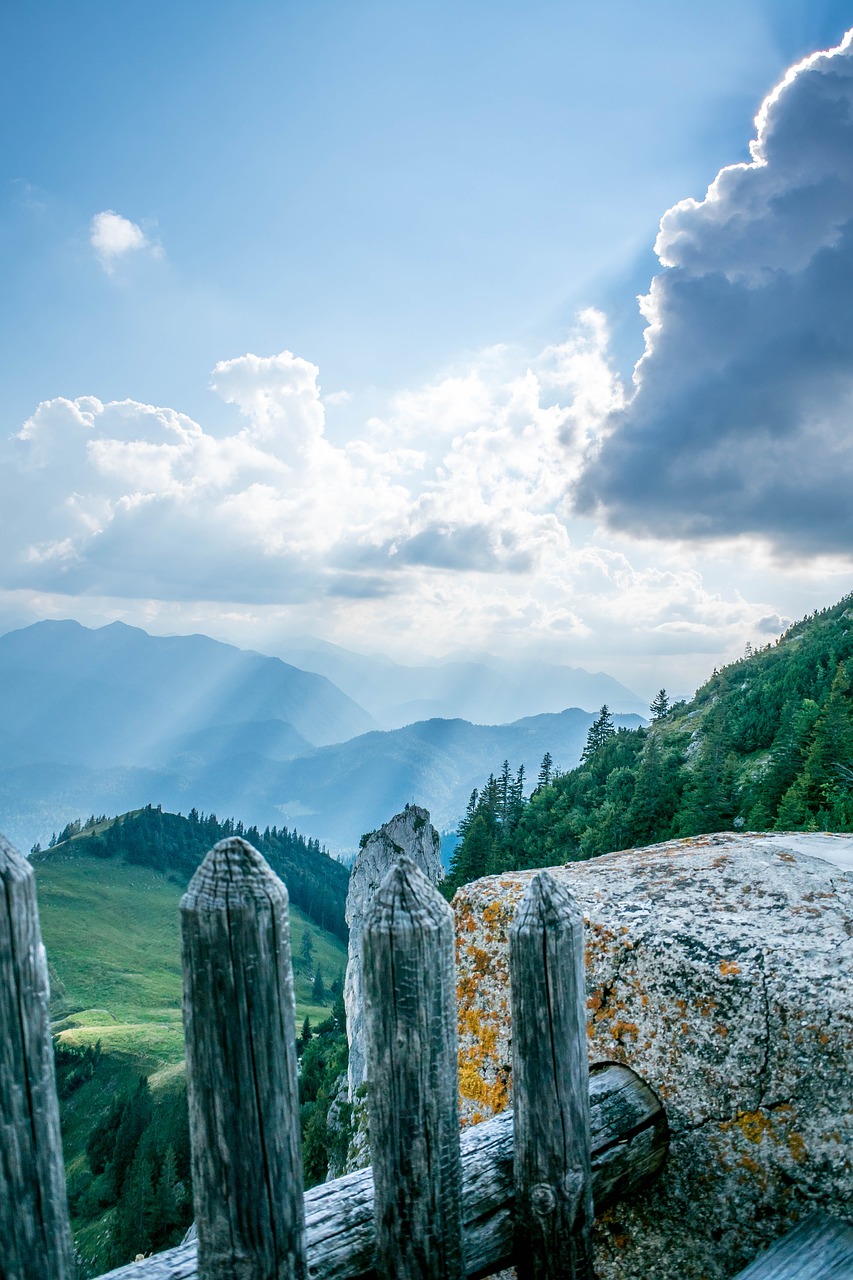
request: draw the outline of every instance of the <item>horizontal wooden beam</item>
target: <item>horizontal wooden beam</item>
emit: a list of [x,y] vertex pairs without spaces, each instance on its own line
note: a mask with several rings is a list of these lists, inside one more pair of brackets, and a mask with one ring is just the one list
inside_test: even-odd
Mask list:
[[[645,1184],[663,1167],[670,1139],[664,1110],[650,1087],[627,1066],[608,1064],[590,1070],[590,1105],[593,1193],[597,1213]],[[511,1110],[462,1132],[461,1151],[463,1183],[463,1235],[468,1277],[474,1280],[511,1263],[513,1244],[513,1118]],[[372,1169],[367,1168],[313,1188],[305,1193],[307,1257],[312,1280],[366,1280],[373,1275],[374,1238]],[[113,1270],[101,1280],[197,1280],[197,1245],[194,1240],[140,1262]]]
[[735,1280],[842,1280],[853,1275],[853,1226],[817,1211],[772,1246],[737,1276]]

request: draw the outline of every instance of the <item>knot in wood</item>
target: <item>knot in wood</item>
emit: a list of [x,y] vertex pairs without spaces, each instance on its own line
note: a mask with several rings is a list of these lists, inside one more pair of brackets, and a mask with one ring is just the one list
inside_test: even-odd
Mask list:
[[540,1216],[547,1216],[555,1211],[557,1203],[557,1197],[552,1186],[546,1183],[538,1183],[531,1189],[531,1207],[534,1213]]

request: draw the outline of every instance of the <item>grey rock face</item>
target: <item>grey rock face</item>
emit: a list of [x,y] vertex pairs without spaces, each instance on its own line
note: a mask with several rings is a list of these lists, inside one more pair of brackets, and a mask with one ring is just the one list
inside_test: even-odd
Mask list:
[[[850,1109],[853,1094],[853,878],[840,868],[851,856],[853,836],[715,834],[622,852],[553,869],[584,908],[590,1062],[623,1061],[649,1082],[666,1107],[672,1138],[668,1162],[655,1185],[597,1218],[594,1235],[596,1273],[604,1280],[727,1280],[816,1206],[850,1221],[853,1211],[853,1144]],[[468,1125],[504,1109],[512,1098],[507,933],[531,872],[487,877],[459,890],[454,900],[457,936],[460,1048],[460,1114]]]
[[395,859],[403,853],[412,859],[433,884],[444,878],[440,855],[440,836],[430,822],[429,811],[417,806],[409,806],[369,837],[360,851],[352,867],[346,904],[346,920],[349,927],[349,950],[344,993],[349,1043],[349,1098],[353,1101],[359,1088],[366,1081],[361,981],[361,933],[367,905]]

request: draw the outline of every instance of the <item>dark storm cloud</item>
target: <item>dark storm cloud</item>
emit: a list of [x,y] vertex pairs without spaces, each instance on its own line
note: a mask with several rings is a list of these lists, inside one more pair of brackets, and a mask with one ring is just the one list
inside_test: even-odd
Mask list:
[[685,201],[664,215],[656,248],[665,270],[656,277],[643,307],[648,318],[647,351],[636,372],[636,392],[624,411],[611,418],[599,452],[589,460],[575,493],[580,510],[600,510],[612,525],[652,536],[700,538],[752,533],[804,554],[853,550],[853,186],[853,46],[847,36],[841,47],[795,67],[761,109],[752,163],[723,170],[702,202]]
[[399,564],[428,566],[435,568],[466,571],[523,573],[529,570],[534,562],[530,551],[520,546],[517,537],[509,530],[499,533],[489,525],[478,523],[454,525],[433,523],[427,526],[409,538],[398,541],[395,559]]

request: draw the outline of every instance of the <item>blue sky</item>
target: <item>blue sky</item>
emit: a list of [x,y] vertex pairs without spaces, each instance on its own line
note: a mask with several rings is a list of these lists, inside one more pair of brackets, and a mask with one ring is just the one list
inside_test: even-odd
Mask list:
[[[2,272],[3,437],[16,439],[41,402],[56,402],[22,438],[31,454],[11,498],[44,511],[47,535],[8,523],[0,624],[71,615],[93,624],[119,615],[155,630],[202,630],[268,649],[303,630],[359,646],[438,653],[457,647],[531,647],[648,685],[670,664],[685,683],[782,620],[850,588],[844,528],[810,537],[811,521],[772,521],[773,491],[753,501],[712,469],[700,483],[726,489],[726,520],[694,519],[690,500],[675,519],[677,484],[651,484],[694,402],[671,406],[672,369],[659,352],[635,410],[619,404],[615,376],[627,396],[645,325],[635,298],[663,268],[652,250],[663,213],[689,196],[700,200],[722,166],[748,160],[755,110],[792,63],[839,42],[853,21],[853,3],[723,0],[712,8],[674,3],[335,3],[27,4],[9,0],[0,17],[4,135],[0,205]],[[152,472],[152,450],[197,426],[203,434],[167,481]],[[211,532],[199,512],[217,501],[252,527],[239,544]],[[197,460],[212,439],[223,445],[214,469],[246,468],[244,487],[225,492]],[[125,483],[108,490],[71,459],[70,432],[86,434],[88,465]],[[593,463],[577,461],[598,432],[591,419],[616,424]],[[520,462],[551,432],[535,477]],[[472,476],[496,472],[465,514]],[[674,424],[657,452],[647,442],[664,420]],[[563,468],[557,449],[567,450],[562,491],[542,478]],[[613,639],[621,604],[637,621]],[[514,521],[529,496],[538,524]],[[560,556],[574,565],[560,600]],[[725,409],[708,429],[728,440]],[[255,453],[235,463],[229,438]],[[763,469],[757,441],[749,467]],[[626,449],[636,469],[619,472]],[[531,369],[537,395],[522,389]]]

